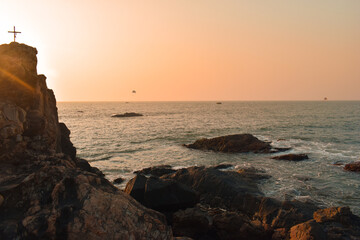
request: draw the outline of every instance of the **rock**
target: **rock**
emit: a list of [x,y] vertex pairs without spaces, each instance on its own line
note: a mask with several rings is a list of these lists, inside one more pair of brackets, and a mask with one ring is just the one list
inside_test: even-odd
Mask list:
[[132,179],[128,182],[125,188],[124,192],[128,194],[141,203],[144,203],[144,197],[145,187],[147,179],[146,177],[140,174],[138,175],[137,175]]
[[75,148],[70,140],[70,131],[64,123],[59,123],[61,139],[61,146],[62,152],[68,155],[73,159],[75,159],[76,155],[76,148]]
[[170,165],[158,165],[160,166],[155,166],[147,168],[141,169],[143,170],[136,171],[133,173],[138,174],[139,174],[155,176],[160,177],[166,174],[168,174],[176,172],[175,169],[174,171]]
[[211,139],[202,138],[204,139],[196,140],[193,144],[183,145],[189,148],[196,149],[206,150],[210,150],[218,152],[237,153],[255,152],[256,153],[267,153],[271,152],[271,147],[269,143],[262,141],[250,134],[238,134],[234,135],[231,135],[213,138]]
[[290,230],[290,240],[326,240],[327,238],[326,234],[323,230],[320,224],[316,223],[315,221],[311,220],[312,221],[305,222],[292,227]]
[[123,178],[119,177],[120,178],[116,178],[113,182],[115,184],[120,184],[125,180]]
[[172,227],[174,236],[183,236],[190,237],[198,240],[202,236],[204,240],[204,235],[207,235],[211,227],[213,220],[207,213],[207,212],[202,210],[198,208],[189,208],[185,210],[179,210],[173,214],[173,222]]
[[65,125],[58,122],[58,118],[55,97],[52,91],[47,88],[45,76],[37,74],[36,67],[37,62],[35,49],[19,43],[0,45],[0,170],[0,239],[156,239],[172,239],[172,232],[163,214],[144,207],[135,200],[112,185],[98,169],[91,167],[87,161],[76,157],[76,152],[69,138],[70,132]]
[[315,212],[313,216],[313,217],[315,221],[320,223],[327,222],[339,222],[343,224],[347,225],[351,224],[353,215],[351,212],[349,207],[331,207],[333,208],[320,209]]
[[299,161],[307,159],[309,159],[307,155],[305,154],[286,154],[288,155],[284,155],[272,157],[272,159],[281,160],[295,161]]
[[134,117],[143,116],[143,115],[138,113],[132,112],[127,112],[123,114],[118,114],[110,116],[112,117],[122,118],[125,117]]
[[344,170],[348,171],[359,172],[360,172],[360,161],[355,162],[351,163],[345,165]]
[[231,164],[221,164],[211,167],[214,169],[220,170],[221,169],[226,169],[235,167]]
[[146,178],[145,176],[141,175],[137,175],[136,177],[130,180],[127,184],[125,189],[125,193],[129,194],[141,203],[150,208],[158,211],[165,212],[172,212],[194,206],[198,200],[197,192],[173,180],[166,179],[162,179],[155,177]]
[[197,193],[193,190],[189,188],[184,185],[172,180],[167,180],[151,177],[147,180],[144,195],[144,205],[152,209],[164,212],[165,211],[169,211],[171,212],[190,207],[192,207],[196,204],[198,200]]
[[255,209],[259,201],[258,197],[263,195],[258,188],[257,183],[261,179],[256,179],[256,175],[254,175],[250,178],[233,171],[221,171],[213,168],[197,167],[189,167],[191,168],[181,169],[170,175],[163,176],[164,179],[172,179],[188,186],[201,194],[202,202],[209,204],[213,207],[222,207],[229,206],[251,211],[253,206]]

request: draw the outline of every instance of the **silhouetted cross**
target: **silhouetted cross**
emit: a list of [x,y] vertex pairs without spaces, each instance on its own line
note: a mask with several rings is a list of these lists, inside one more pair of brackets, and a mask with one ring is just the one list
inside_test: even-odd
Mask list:
[[8,31],[8,33],[13,33],[14,35],[14,43],[16,38],[16,34],[21,33],[22,32],[17,32],[15,29],[15,25],[14,27],[14,31]]

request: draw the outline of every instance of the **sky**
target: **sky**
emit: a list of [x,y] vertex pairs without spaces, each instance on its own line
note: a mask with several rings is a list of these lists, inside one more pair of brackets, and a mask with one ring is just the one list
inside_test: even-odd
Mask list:
[[140,0],[134,1],[114,0],[0,0],[0,44],[12,42],[13,36],[7,32],[15,26],[18,31],[17,41],[38,48],[38,73],[46,75],[49,88],[53,89],[58,101],[217,101],[238,100],[242,101],[265,100],[322,100],[325,96],[330,100],[360,100],[360,0],[354,0],[261,0],[217,0]]

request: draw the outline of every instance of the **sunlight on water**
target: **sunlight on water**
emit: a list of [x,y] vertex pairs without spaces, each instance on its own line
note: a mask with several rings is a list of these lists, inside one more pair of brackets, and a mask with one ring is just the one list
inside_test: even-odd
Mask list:
[[[71,131],[71,139],[76,147],[79,156],[90,161],[92,165],[102,170],[110,181],[120,176],[129,179],[133,176],[132,172],[147,167],[162,164],[169,164],[175,167],[183,167],[197,165],[212,165],[226,162],[233,164],[238,168],[252,166],[266,171],[272,178],[265,181],[261,187],[265,194],[283,199],[294,199],[313,201],[323,206],[349,205],[355,213],[360,214],[360,189],[360,174],[342,171],[343,166],[331,165],[339,161],[345,163],[360,160],[360,102],[225,102],[220,105],[210,102],[167,102],[130,103],[114,102],[112,103],[58,103],[60,121],[65,122]],[[237,133],[250,133],[263,140],[270,141],[274,147],[292,147],[291,153],[307,153],[310,159],[302,162],[292,162],[271,160],[269,155],[257,154],[228,154],[191,150],[180,145],[190,143],[200,138],[220,136]],[[111,118],[112,115],[127,112],[136,112],[144,114],[144,117],[124,118]]]

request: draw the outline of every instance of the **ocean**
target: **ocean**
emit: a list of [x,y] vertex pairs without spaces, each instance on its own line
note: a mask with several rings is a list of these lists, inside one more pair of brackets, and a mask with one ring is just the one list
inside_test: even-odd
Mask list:
[[[214,102],[58,102],[59,120],[65,123],[71,131],[71,139],[76,148],[79,157],[87,159],[91,165],[100,169],[110,181],[121,176],[128,180],[134,176],[133,171],[156,165],[167,164],[177,168],[225,163],[233,164],[235,168],[254,167],[264,171],[273,177],[262,182],[261,189],[266,196],[290,200],[311,201],[323,207],[338,206],[349,206],[354,213],[360,215],[360,173],[343,171],[343,165],[334,165],[360,160],[360,101],[314,101],[260,102],[223,102],[219,105]],[[281,161],[270,159],[274,154],[231,154],[189,149],[182,146],[204,137],[208,138],[239,133],[250,133],[262,140],[271,141],[274,147],[289,147],[293,149],[286,153],[306,153],[310,159],[299,162]],[[123,118],[112,118],[111,115],[134,111],[143,114],[143,117]],[[117,186],[123,188],[126,182]]]

